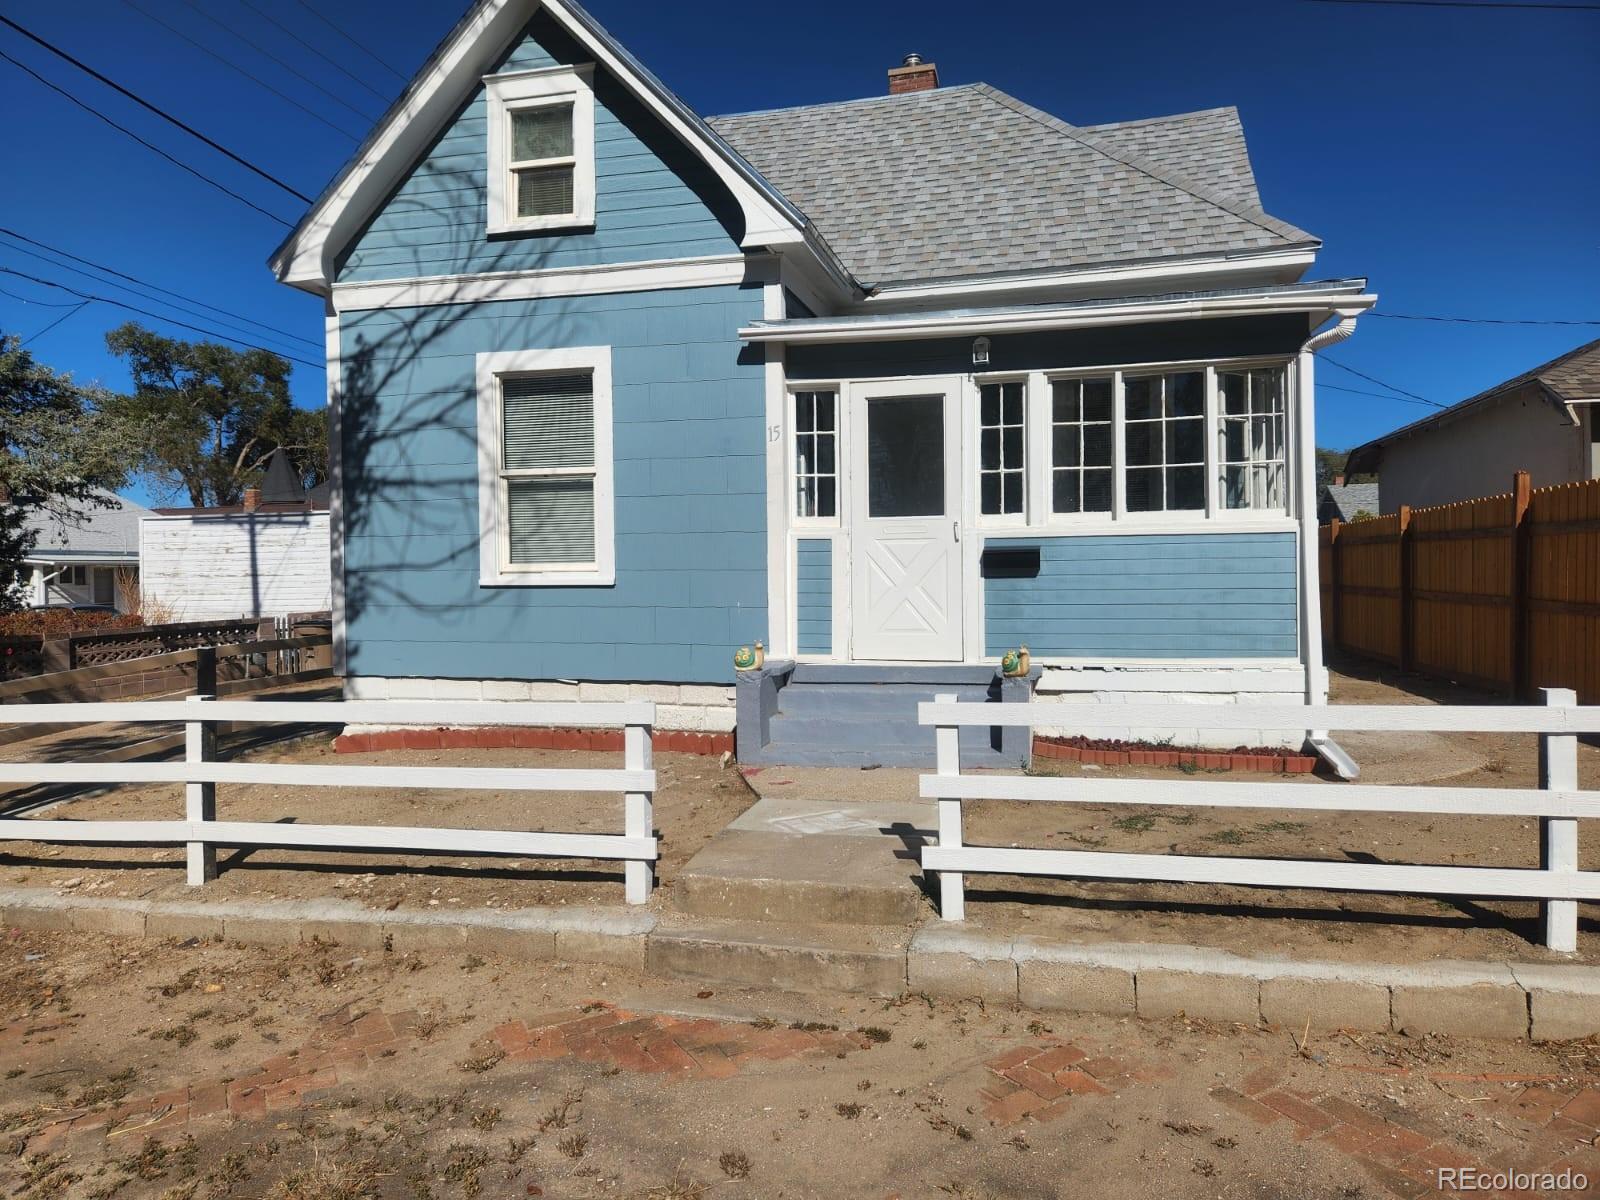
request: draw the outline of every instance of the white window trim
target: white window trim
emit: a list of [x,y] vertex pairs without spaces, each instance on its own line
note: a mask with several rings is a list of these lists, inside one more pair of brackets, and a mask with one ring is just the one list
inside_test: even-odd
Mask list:
[[[595,223],[595,161],[593,64],[581,64],[484,77],[487,99],[487,233],[498,234],[593,227]],[[516,110],[571,103],[573,116],[573,213],[518,217],[515,211],[515,193],[510,162],[511,128],[510,114]]]
[[[612,586],[615,582],[615,525],[611,346],[482,353],[476,356],[479,518],[480,522],[480,586]],[[565,568],[521,567],[509,563],[509,522],[504,519],[506,504],[502,473],[501,380],[506,376],[590,372],[593,388],[595,471],[594,478],[595,562],[591,567]]]
[[[845,453],[844,406],[844,388],[841,382],[790,383],[786,386],[785,438],[786,490],[785,503],[790,527],[799,532],[836,530],[841,527],[843,508],[842,490],[846,484],[846,474],[841,456]],[[834,393],[835,512],[832,517],[803,516],[799,514],[797,499],[798,466],[797,443],[799,432],[797,409],[797,394],[828,391]]]
[[[974,373],[973,380],[976,404],[970,428],[976,456],[972,485],[974,489],[974,514],[977,527],[987,533],[1003,535],[1011,531],[1026,531],[1046,513],[1048,500],[1037,493],[1034,464],[1038,404],[1032,374],[1024,371]],[[1002,384],[1021,383],[1023,395],[1023,506],[1021,512],[988,514],[982,512],[982,387]]]

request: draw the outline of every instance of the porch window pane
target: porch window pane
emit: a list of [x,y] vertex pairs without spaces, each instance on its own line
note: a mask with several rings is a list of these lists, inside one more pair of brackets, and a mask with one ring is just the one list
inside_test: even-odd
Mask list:
[[1205,461],[1204,372],[1191,371],[1126,378],[1124,386],[1124,403],[1126,458],[1125,494],[1128,512],[1143,512],[1204,510],[1205,504],[1204,465]]
[[1021,514],[1024,510],[1025,439],[1024,435],[1025,383],[1018,381],[980,385],[980,511],[986,515]]
[[1219,397],[1219,476],[1223,506],[1230,509],[1286,509],[1286,382],[1283,367],[1241,371],[1218,371],[1217,378]]
[[830,519],[837,515],[837,433],[836,394],[831,391],[795,392],[795,440],[796,516]]
[[1052,511],[1059,514],[1111,512],[1111,473],[1113,446],[1112,425],[1112,380],[1108,377],[1056,381],[1052,386]]

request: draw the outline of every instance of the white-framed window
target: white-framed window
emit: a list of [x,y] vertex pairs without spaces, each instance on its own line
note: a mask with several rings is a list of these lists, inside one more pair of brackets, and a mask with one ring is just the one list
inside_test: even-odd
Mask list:
[[838,517],[839,408],[837,389],[795,390],[792,394],[794,420],[793,466],[796,492],[794,515],[798,522],[813,520],[832,524]]
[[1206,508],[1205,401],[1206,378],[1204,370],[1186,370],[1153,375],[1127,375],[1123,381],[1125,434],[1124,486],[1128,513],[1151,512],[1202,511]]
[[591,66],[553,68],[486,77],[488,157],[487,171],[488,232],[494,234],[593,226],[595,218],[594,107]]
[[73,565],[64,568],[61,574],[61,581],[64,585],[81,588],[87,586],[88,580],[88,569],[82,565]]
[[1052,512],[1059,514],[1109,514],[1113,511],[1114,471],[1114,376],[1100,376],[1054,380],[1051,385],[1051,476]]
[[1262,368],[1246,370],[1217,370],[1219,431],[1217,436],[1221,506],[1230,509],[1282,509],[1286,507],[1286,381],[1282,368]]
[[1002,380],[979,383],[979,512],[984,515],[1023,515],[1026,509],[1025,495],[1026,387],[1026,380]]
[[609,585],[615,582],[614,489],[612,446],[611,350],[608,346],[479,354],[477,360],[480,540],[480,582],[484,585],[568,586]]
[[1218,364],[1196,363],[1155,369],[1142,367],[1087,369],[1045,374],[1051,392],[1047,432],[1041,443],[1048,452],[1049,512],[1042,520],[1149,522],[1167,518],[1184,522],[1211,517],[1234,519],[1246,514],[1267,519],[1288,516],[1287,450],[1288,368],[1283,362],[1241,361]]

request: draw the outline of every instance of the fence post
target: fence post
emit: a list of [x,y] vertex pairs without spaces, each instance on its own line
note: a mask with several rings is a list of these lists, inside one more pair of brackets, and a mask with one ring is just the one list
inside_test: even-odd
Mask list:
[[1532,523],[1527,519],[1531,501],[1531,478],[1527,471],[1516,471],[1513,478],[1512,569],[1510,617],[1511,657],[1511,695],[1519,698],[1529,696],[1531,684],[1529,662],[1530,628],[1531,553]]
[[[936,727],[936,771],[939,776],[960,776],[959,726],[941,724]],[[940,848],[960,848],[963,842],[961,799],[938,799],[938,844]],[[940,871],[940,914],[942,919],[950,921],[964,920],[964,877],[961,872]],[[958,698],[955,694],[936,694],[935,703],[955,703]]]
[[1411,505],[1400,505],[1398,511],[1399,595],[1399,654],[1401,671],[1410,672],[1413,668],[1414,650],[1413,547],[1410,535]]
[[[653,768],[653,749],[651,725],[629,723],[624,730],[624,768],[633,771],[645,771]],[[625,797],[625,836],[632,838],[647,838],[653,835],[653,815],[652,792],[626,792]],[[629,859],[625,863],[625,901],[630,904],[648,903],[653,881],[653,862]]]
[[[1547,734],[1540,734],[1540,786],[1547,790],[1575,791],[1578,786],[1576,735],[1570,734]],[[1541,869],[1547,872],[1565,874],[1575,873],[1578,868],[1578,840],[1576,819],[1541,817]],[[1570,953],[1577,950],[1577,901],[1564,899],[1544,901],[1545,944],[1552,950]],[[1546,706],[1574,707],[1577,702],[1576,691],[1564,688],[1544,688],[1543,693]]]
[[[192,764],[216,761],[216,727],[206,720],[186,721],[185,761]],[[192,840],[187,843],[187,885],[199,886],[217,877],[215,846],[203,840]],[[211,822],[216,818],[215,800],[216,784],[209,782],[191,781],[186,784],[186,820],[192,824]],[[187,697],[188,701],[202,704],[216,699],[213,694],[198,694]]]

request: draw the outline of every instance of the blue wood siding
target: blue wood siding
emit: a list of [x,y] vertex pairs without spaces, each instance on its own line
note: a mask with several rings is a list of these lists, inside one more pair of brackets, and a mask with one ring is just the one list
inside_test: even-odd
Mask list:
[[[576,266],[723,254],[737,251],[743,220],[736,204],[710,171],[636,102],[614,78],[597,69],[595,81],[596,218],[593,231],[514,234],[491,239],[486,236],[487,105],[482,85],[359,235],[344,250],[337,277],[342,282]],[[496,70],[506,72],[594,61],[543,13],[534,18],[523,41],[511,50]]]
[[796,588],[797,652],[809,655],[827,655],[832,653],[832,541],[827,539],[799,539],[797,543]]
[[1037,578],[989,578],[984,581],[986,654],[994,656],[1026,642],[1035,657],[1116,658],[1298,657],[1295,533],[1166,534],[987,539],[986,548],[1039,547],[1040,569]]
[[[762,312],[760,288],[730,287],[350,313],[341,320],[346,605],[352,675],[731,683],[733,648],[766,637],[765,386],[760,353],[739,347],[733,331]],[[475,356],[478,352],[612,345],[617,579],[614,587],[479,587]]]

